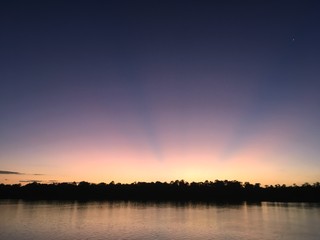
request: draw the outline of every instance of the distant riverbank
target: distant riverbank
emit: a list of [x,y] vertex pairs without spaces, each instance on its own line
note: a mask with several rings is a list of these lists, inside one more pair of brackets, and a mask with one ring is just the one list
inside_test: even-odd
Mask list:
[[137,182],[130,184],[124,184],[112,182],[108,184],[104,183],[96,184],[85,182],[43,184],[35,182],[23,186],[19,184],[10,185],[0,184],[0,198],[5,199],[57,200],[137,200],[146,201],[150,200],[155,201],[226,201],[230,202],[241,201],[274,201],[297,202],[320,202],[320,182],[310,184],[306,183],[300,186],[273,185],[261,187],[259,183],[252,184],[248,182],[243,183],[236,181],[221,180],[189,183],[183,180],[176,180],[169,183],[165,182]]

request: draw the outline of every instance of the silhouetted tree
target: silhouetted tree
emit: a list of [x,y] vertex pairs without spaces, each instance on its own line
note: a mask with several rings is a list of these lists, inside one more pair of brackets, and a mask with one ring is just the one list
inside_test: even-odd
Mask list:
[[226,180],[220,180],[188,183],[184,180],[176,180],[169,183],[165,182],[163,183],[159,181],[149,183],[147,182],[136,182],[129,184],[114,183],[113,181],[108,184],[104,183],[94,184],[83,181],[77,184],[75,182],[71,183],[62,183],[42,184],[35,182],[24,185],[18,184],[8,185],[0,184],[0,198],[29,199],[66,199],[95,200],[101,199],[114,200],[143,200],[166,201],[170,200],[179,201],[307,201],[320,202],[320,182],[312,184],[306,183],[300,186],[294,184],[293,186],[279,185],[280,184],[261,187],[260,183],[252,184],[248,182],[242,183],[235,180],[230,181]]

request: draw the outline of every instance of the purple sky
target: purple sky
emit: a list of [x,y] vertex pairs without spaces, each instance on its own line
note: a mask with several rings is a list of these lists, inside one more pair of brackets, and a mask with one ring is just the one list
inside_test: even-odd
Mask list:
[[[9,183],[36,179],[40,180],[108,182],[112,180],[123,182],[185,179],[191,181],[223,179],[258,182],[266,184],[315,182],[320,180],[320,77],[320,14],[320,4],[315,1],[89,1],[0,1],[0,182]],[[22,174],[8,174],[5,170]]]

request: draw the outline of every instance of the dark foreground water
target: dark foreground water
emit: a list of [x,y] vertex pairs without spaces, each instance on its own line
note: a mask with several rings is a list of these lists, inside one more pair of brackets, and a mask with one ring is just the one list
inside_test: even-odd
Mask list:
[[266,239],[275,240],[280,239],[295,240],[320,240],[320,204],[298,203],[272,203],[250,204],[246,203],[235,205],[225,204],[163,203],[110,202],[32,202],[1,200],[0,205],[0,239],[11,240],[30,239],[34,240],[65,239],[154,239],[207,239],[226,240],[235,239],[239,240],[258,239]]

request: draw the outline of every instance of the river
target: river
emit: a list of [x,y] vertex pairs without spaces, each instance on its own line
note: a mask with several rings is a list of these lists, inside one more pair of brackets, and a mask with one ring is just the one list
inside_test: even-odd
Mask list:
[[246,202],[238,204],[194,203],[151,203],[129,202],[81,202],[37,201],[31,202],[19,200],[0,200],[0,240],[27,240],[98,239],[137,239],[141,240],[162,239],[179,239],[190,240],[194,239],[239,240],[261,239],[268,240],[320,240],[320,203],[276,203],[266,202],[251,204]]

